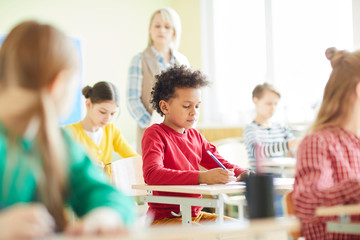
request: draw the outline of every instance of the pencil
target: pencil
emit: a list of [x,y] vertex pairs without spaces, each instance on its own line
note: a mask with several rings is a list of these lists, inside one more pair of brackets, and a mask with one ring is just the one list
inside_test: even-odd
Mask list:
[[226,169],[224,165],[212,154],[208,149],[207,152],[212,158],[221,168]]

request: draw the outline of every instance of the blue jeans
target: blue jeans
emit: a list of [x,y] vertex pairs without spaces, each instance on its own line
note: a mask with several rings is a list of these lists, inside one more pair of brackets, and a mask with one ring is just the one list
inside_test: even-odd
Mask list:
[[274,198],[274,204],[275,216],[278,217],[282,217],[283,215],[282,201],[283,195],[275,195]]

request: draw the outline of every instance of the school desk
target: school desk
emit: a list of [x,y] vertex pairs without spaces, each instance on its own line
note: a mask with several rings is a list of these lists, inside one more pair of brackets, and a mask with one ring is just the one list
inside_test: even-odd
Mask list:
[[[296,164],[296,160],[295,158],[287,157],[275,157],[273,158],[268,158],[261,162],[261,166],[263,167],[265,172],[275,173],[279,174],[283,177],[293,177],[295,170]],[[255,163],[251,161],[250,166],[255,169]]]
[[[217,222],[223,223],[224,211],[224,203],[223,194],[244,194],[246,189],[245,183],[241,182],[234,183],[209,185],[204,184],[196,185],[148,185],[144,184],[136,185],[132,185],[132,189],[145,190],[149,193],[145,196],[140,196],[140,200],[144,202],[171,204],[180,205],[180,209],[182,217],[182,225],[191,225],[191,206],[198,206],[215,208],[215,213],[218,215]],[[283,195],[293,189],[294,178],[274,178],[274,184],[275,194],[279,195]],[[161,196],[155,196],[151,193],[155,191],[183,193],[212,195],[214,199],[204,198],[177,197]]]
[[205,239],[210,240],[227,239],[250,240],[248,239],[279,240],[287,240],[288,238],[287,232],[301,229],[300,228],[300,222],[294,218],[266,218],[268,219],[250,220],[233,223],[225,223],[222,225],[211,223],[213,224],[207,224],[192,226],[156,226],[144,228],[140,226],[135,226],[128,236],[106,237],[92,237],[88,236],[84,237],[70,237],[58,235],[46,239],[51,240],[180,240],[201,240]]
[[326,227],[327,231],[331,232],[353,234],[360,234],[360,223],[351,223],[350,220],[350,215],[360,215],[360,204],[354,204],[350,205],[341,205],[329,207],[321,207],[317,208],[316,213],[317,216],[339,216],[341,221],[337,222],[330,221],[326,223]]

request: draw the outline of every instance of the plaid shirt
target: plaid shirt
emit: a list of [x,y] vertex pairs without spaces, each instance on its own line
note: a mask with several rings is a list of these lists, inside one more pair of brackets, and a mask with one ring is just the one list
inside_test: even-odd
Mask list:
[[[360,171],[360,138],[357,136],[339,127],[327,127],[305,137],[298,148],[295,180],[293,198],[296,210],[296,214],[302,222],[304,235],[307,240],[312,239],[320,240],[325,239],[360,239],[360,235],[338,234],[326,232],[326,221],[339,221],[338,216],[330,217],[319,217],[315,216],[315,210],[320,206],[332,206],[342,204],[360,203],[360,183],[359,179]],[[355,215],[350,218],[354,222],[360,222],[360,215]]]
[[[151,120],[151,115],[146,109],[141,100],[143,76],[141,58],[142,53],[140,53],[134,57],[131,62],[128,73],[127,101],[127,107],[132,117],[137,121],[138,125],[142,128],[146,128],[150,124]],[[160,72],[162,71],[173,65],[174,65],[176,59],[173,53],[169,63],[166,63],[164,57],[160,55],[152,45],[151,48],[156,57]]]

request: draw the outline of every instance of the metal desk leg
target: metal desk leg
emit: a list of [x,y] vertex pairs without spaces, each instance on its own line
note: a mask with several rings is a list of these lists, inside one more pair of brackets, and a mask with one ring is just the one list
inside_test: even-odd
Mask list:
[[[140,200],[144,202],[153,203],[158,203],[180,205],[180,214],[182,214],[182,225],[192,225],[192,215],[191,206],[200,206],[207,207],[216,208],[216,212],[218,215],[217,222],[222,223],[224,215],[224,203],[223,198],[218,196],[214,196],[215,199],[201,199],[195,198],[177,197],[157,196],[153,196],[152,191],[148,191],[148,195],[144,196],[140,196]],[[179,213],[175,213],[175,215]]]
[[188,226],[192,224],[192,216],[191,205],[186,204],[182,204],[181,203],[180,208],[182,215],[182,225],[184,226]]
[[218,216],[216,220],[216,222],[222,224],[224,221],[224,200],[222,195],[221,194],[213,197],[218,200],[218,203],[221,203],[215,208],[215,212]]

